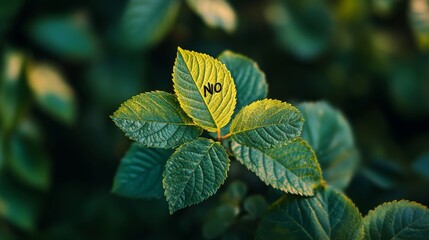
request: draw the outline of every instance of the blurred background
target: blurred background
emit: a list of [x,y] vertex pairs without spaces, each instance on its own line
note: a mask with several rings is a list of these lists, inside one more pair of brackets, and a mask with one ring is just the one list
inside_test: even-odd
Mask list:
[[[171,74],[178,46],[216,56],[226,49],[246,55],[257,62],[266,75],[269,86],[269,97],[295,103],[324,100],[342,112],[351,125],[360,160],[350,183],[342,188],[364,214],[384,201],[407,199],[429,206],[429,0],[211,0],[79,0],[75,1],[43,0],[0,0],[0,239],[195,239],[220,237],[224,239],[251,239],[258,220],[243,213],[250,207],[240,201],[246,196],[258,196],[256,202],[272,203],[278,195],[242,166],[233,162],[228,180],[215,196],[204,202],[169,216],[165,199],[149,200],[127,199],[110,193],[116,169],[130,142],[108,117],[122,102],[139,93],[152,90],[172,91]],[[226,201],[235,202],[239,209],[229,209],[219,204]]]

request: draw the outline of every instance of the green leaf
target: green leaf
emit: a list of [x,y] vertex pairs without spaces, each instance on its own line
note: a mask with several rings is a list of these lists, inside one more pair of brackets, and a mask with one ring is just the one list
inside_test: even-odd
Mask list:
[[216,207],[213,211],[209,212],[208,219],[204,222],[202,230],[205,239],[214,239],[218,237],[223,235],[228,229],[240,212],[240,207],[230,203],[225,203],[227,204],[222,204]]
[[[234,117],[243,107],[248,105],[257,100],[261,100],[267,97],[268,90],[268,86],[266,80],[265,75],[259,68],[258,64],[245,56],[227,50],[222,53],[218,58],[227,68],[230,72],[236,86],[237,92],[237,100],[236,107],[234,113],[232,117]],[[229,130],[230,122],[222,130],[222,135],[228,134]]]
[[32,191],[24,186],[19,184],[13,180],[3,172],[0,175],[0,217],[8,221],[17,227],[23,230],[28,231],[34,231],[36,223],[37,217],[41,203],[41,198],[36,194]]
[[200,138],[190,142],[186,143],[179,147],[167,161],[163,182],[165,193],[171,214],[180,209],[199,203],[215,193],[221,185],[225,181],[229,167],[229,161],[227,153],[219,143],[208,139]]
[[67,124],[70,124],[74,122],[76,113],[76,106],[74,92],[72,88],[68,84],[60,72],[54,66],[43,63],[30,63],[27,69],[27,78],[29,86],[36,98],[36,100],[40,107],[57,119]]
[[422,239],[420,240],[426,239],[429,235],[429,209],[422,205],[414,202],[410,202],[405,200],[396,201],[385,203],[370,211],[364,219],[365,229],[365,239],[411,239],[415,240]]
[[112,118],[118,127],[123,130],[128,137],[148,147],[163,148],[173,148],[181,144],[191,140],[197,137],[202,133],[202,129],[196,126],[180,107],[176,97],[172,94],[160,91],[154,91],[141,94],[136,96],[122,104],[120,108],[113,114]]
[[31,186],[42,190],[46,190],[50,187],[51,163],[48,154],[40,143],[41,141],[40,136],[33,134],[39,127],[30,122],[23,122],[19,127],[18,131],[10,138],[10,158],[8,162],[11,172],[15,174],[18,179]]
[[238,161],[245,165],[248,169],[252,171],[263,181],[270,186],[288,193],[310,196],[314,194],[313,189],[320,184],[322,174],[318,163],[315,154],[304,140],[299,138],[281,147],[261,150],[247,147],[233,142],[232,147],[233,152]]
[[429,49],[429,25],[428,21],[429,13],[429,2],[425,0],[409,0],[409,21],[417,43],[421,49],[427,52]]
[[21,52],[14,50],[6,50],[3,56],[3,66],[0,78],[0,127],[4,129],[5,133],[13,130],[17,123],[19,117],[25,108],[24,109],[26,94],[24,90],[26,88],[25,83],[21,78],[24,66],[25,58]]
[[227,190],[222,194],[221,199],[224,202],[231,203],[231,204],[239,206],[242,200],[246,194],[247,192],[247,186],[243,181],[239,180],[235,180],[235,181],[229,184]]
[[[219,130],[229,122],[234,111],[236,103],[236,90],[234,82],[229,72],[221,62],[205,54],[199,53],[178,48],[177,56],[173,72],[173,78],[174,88],[181,106],[184,110],[194,121],[197,124],[206,130],[212,132]],[[211,92],[206,89],[211,89]]]
[[159,198],[163,195],[162,180],[162,174],[164,170],[164,166],[166,161],[171,154],[171,151],[162,149],[145,148],[134,142],[121,161],[118,169],[116,173],[113,185],[112,192],[123,196],[135,198]]
[[302,197],[291,195],[286,195],[272,205],[267,213],[260,222],[256,235],[256,239],[266,240],[277,239],[297,239],[301,240],[310,239],[355,240],[363,238],[363,227],[362,216],[351,200],[344,195],[330,188],[325,189],[316,193],[314,197]]
[[186,0],[191,9],[199,15],[209,27],[220,28],[230,33],[235,31],[237,23],[235,10],[230,6],[228,2],[224,0]]
[[267,21],[272,24],[276,37],[283,48],[297,57],[303,59],[311,59],[316,57],[323,53],[328,48],[333,27],[333,21],[329,7],[325,1],[311,0],[305,1],[274,1],[267,6],[266,13]]
[[305,120],[302,133],[302,138],[306,140],[315,152],[322,169],[324,178],[330,185],[338,189],[343,189],[348,185],[356,170],[359,163],[359,157],[354,142],[353,134],[350,125],[341,113],[326,102],[321,101],[312,103],[303,103],[297,106]]
[[125,46],[136,49],[142,49],[150,47],[161,40],[168,32],[173,24],[177,16],[181,1],[177,0],[130,0],[124,14],[122,21],[123,40]]
[[297,137],[301,134],[302,127],[304,119],[296,108],[289,104],[278,100],[266,99],[257,101],[243,108],[232,121],[230,129],[231,133],[231,138],[242,145],[260,149],[277,147],[283,145]]
[[244,208],[250,215],[253,219],[257,219],[261,217],[264,213],[266,210],[268,205],[266,199],[261,195],[253,195],[248,197],[247,197],[244,202]]
[[85,59],[92,58],[98,51],[96,43],[94,38],[90,31],[78,18],[57,17],[55,18],[47,18],[39,19],[33,22],[29,29],[30,37],[38,44],[48,51],[63,57],[71,59]]
[[429,153],[424,153],[416,159],[412,165],[412,168],[414,172],[415,172],[423,178],[429,181]]

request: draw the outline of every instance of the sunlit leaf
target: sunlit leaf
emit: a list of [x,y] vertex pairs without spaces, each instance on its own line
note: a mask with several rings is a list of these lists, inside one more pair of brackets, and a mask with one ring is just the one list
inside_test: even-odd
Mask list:
[[262,181],[271,186],[284,192],[308,196],[312,196],[314,193],[313,189],[320,185],[322,175],[321,170],[314,153],[305,141],[299,138],[283,146],[270,149],[260,150],[243,146],[235,142],[232,143],[232,149],[236,159],[257,175]]
[[125,46],[137,49],[140,48],[148,48],[162,39],[170,29],[176,19],[181,1],[179,0],[130,0],[124,14],[122,21],[122,28],[124,36],[123,40]]
[[409,14],[410,24],[417,42],[421,49],[427,51],[429,50],[429,1],[425,0],[409,0]]
[[230,126],[231,138],[238,143],[249,147],[260,148],[271,148],[281,146],[299,136],[301,132],[304,119],[298,109],[287,103],[277,100],[266,99],[257,101],[243,108],[235,117],[232,121]]
[[339,189],[343,189],[347,186],[355,172],[359,162],[359,158],[355,146],[352,132],[349,124],[341,113],[326,102],[316,102],[312,103],[303,103],[297,106],[305,120],[302,133],[302,138],[308,142],[315,152],[323,171],[324,179],[332,186]]
[[16,124],[20,113],[23,109],[24,100],[26,93],[24,90],[24,82],[21,78],[23,70],[24,62],[24,56],[21,52],[14,50],[5,51],[3,62],[4,62],[3,71],[0,77],[0,120],[1,126],[4,130],[6,135],[6,131],[10,131]]
[[149,147],[164,148],[173,148],[183,143],[191,140],[197,137],[202,133],[202,129],[196,126],[180,107],[175,95],[165,92],[157,91],[140,94],[122,104],[120,108],[113,114],[112,119],[120,129],[124,131],[129,138]]
[[364,218],[365,230],[365,239],[383,240],[384,239],[406,239],[421,240],[426,239],[429,235],[429,209],[422,205],[414,202],[410,202],[405,200],[401,200],[382,204],[368,213],[368,215]]
[[134,143],[127,152],[121,161],[115,176],[112,192],[123,196],[135,198],[159,198],[163,196],[162,179],[162,175],[165,163],[171,154],[171,151],[160,149],[146,148],[135,143]]
[[181,106],[184,110],[194,121],[197,124],[206,130],[212,132],[219,130],[229,122],[236,105],[236,90],[235,85],[230,73],[221,62],[205,54],[199,53],[178,48],[177,57],[174,65],[173,76],[174,89]]
[[70,124],[75,120],[76,114],[76,107],[74,91],[64,78],[57,68],[52,65],[41,63],[32,62],[27,69],[27,79],[30,87],[36,98],[36,100],[40,107],[57,119],[62,121],[65,123]]
[[224,0],[187,0],[188,5],[201,17],[208,26],[213,27],[221,28],[227,32],[231,32],[235,31],[237,23],[236,15],[234,9],[230,6],[228,2]]
[[32,22],[29,31],[31,38],[38,44],[48,51],[68,59],[87,59],[93,57],[97,51],[97,46],[93,36],[89,29],[80,21],[78,17],[74,18],[64,17],[53,17],[49,18],[43,18]]
[[186,143],[179,147],[171,157],[167,161],[163,182],[165,193],[171,214],[180,209],[199,203],[214,194],[225,180],[227,176],[227,172],[229,168],[229,161],[227,153],[219,143],[208,139],[200,138],[199,139]]
[[346,239],[353,240],[359,240],[363,238],[363,227],[362,216],[351,200],[344,195],[330,188],[325,189],[316,193],[314,197],[302,197],[291,195],[286,195],[272,205],[267,213],[262,219],[257,230],[256,239],[272,240],[283,239],[300,240],[325,239],[342,240]]

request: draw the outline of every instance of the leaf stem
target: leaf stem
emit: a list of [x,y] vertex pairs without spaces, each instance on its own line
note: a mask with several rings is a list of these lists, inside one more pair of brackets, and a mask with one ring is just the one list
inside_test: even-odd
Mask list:
[[220,140],[224,140],[231,136],[231,133],[229,133],[225,135],[220,138]]
[[221,141],[222,139],[221,135],[221,131],[219,127],[217,130],[217,135],[218,141]]

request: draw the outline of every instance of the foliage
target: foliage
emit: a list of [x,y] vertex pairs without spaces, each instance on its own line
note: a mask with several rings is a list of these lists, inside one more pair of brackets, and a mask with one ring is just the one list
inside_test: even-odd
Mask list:
[[[129,187],[124,191],[131,197],[153,197],[153,185],[159,195],[160,175],[164,161],[153,147],[177,148],[166,162],[162,183],[171,214],[188,206],[199,203],[216,193],[226,179],[230,164],[228,153],[253,172],[265,183],[288,194],[273,203],[265,215],[266,202],[262,196],[251,196],[245,200],[244,207],[254,220],[262,216],[255,239],[357,239],[378,237],[382,239],[398,236],[423,238],[429,225],[426,207],[407,208],[400,202],[380,206],[365,218],[365,234],[362,215],[351,200],[342,193],[325,184],[318,158],[327,174],[328,183],[338,188],[344,188],[350,180],[358,161],[350,127],[342,115],[325,102],[304,103],[299,106],[308,120],[303,137],[309,141],[310,145],[300,137],[304,119],[299,110],[288,103],[270,99],[257,100],[242,108],[234,117],[230,126],[230,132],[222,137],[221,129],[228,124],[237,102],[236,96],[247,96],[251,93],[237,94],[234,81],[225,65],[208,55],[181,49],[179,46],[173,72],[173,80],[175,95],[159,91],[140,94],[125,102],[113,115],[113,119],[129,138],[143,144],[146,148],[133,145],[126,156],[116,174],[113,192],[121,194],[123,190],[117,188],[117,182]],[[238,215],[237,205],[226,204],[216,207],[211,218],[204,226],[203,231],[206,238],[214,238],[225,232]],[[202,132],[182,131],[176,136],[177,126],[171,134],[168,130],[170,125],[193,126],[195,125],[211,132],[217,132],[217,141],[201,137],[197,138]],[[145,168],[138,173],[140,177],[136,178],[136,170],[132,167],[124,167],[137,152],[144,154],[138,160]],[[385,218],[396,219],[407,218],[399,224],[391,223],[392,227],[381,223]],[[253,81],[260,80],[255,85],[265,84],[265,78],[249,77]],[[221,143],[231,137],[230,148],[225,149]],[[345,176],[333,174],[346,169]],[[388,208],[392,205],[399,205],[400,210]],[[218,91],[209,88],[220,84]],[[254,64],[254,75],[259,75]],[[235,66],[234,71],[243,71]],[[169,145],[153,144],[162,142]],[[224,54],[239,55],[228,52]],[[167,143],[174,140],[174,144]]]

